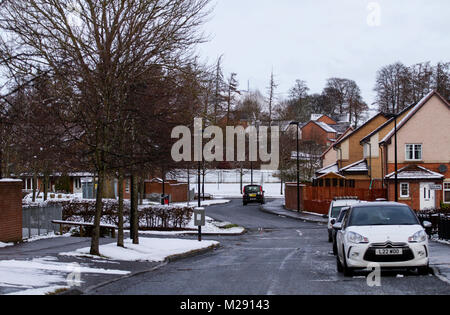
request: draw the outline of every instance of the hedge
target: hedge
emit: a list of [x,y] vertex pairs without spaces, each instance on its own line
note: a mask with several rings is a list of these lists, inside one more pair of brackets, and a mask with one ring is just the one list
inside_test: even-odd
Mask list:
[[[139,227],[142,229],[164,229],[185,228],[192,219],[194,207],[179,206],[146,205],[148,206],[139,206]],[[61,205],[63,209],[63,221],[94,222],[95,210],[96,200],[66,200],[62,201],[52,200],[47,203],[50,205]],[[113,224],[118,225],[118,200],[103,200],[103,207],[102,224]],[[124,226],[130,226],[130,201],[124,201]]]

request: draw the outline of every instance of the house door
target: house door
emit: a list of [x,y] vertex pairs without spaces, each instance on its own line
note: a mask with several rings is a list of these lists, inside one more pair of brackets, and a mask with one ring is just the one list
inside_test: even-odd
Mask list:
[[435,191],[430,189],[430,183],[421,183],[420,186],[421,194],[420,192],[421,197],[420,202],[421,210],[434,209],[436,208],[436,206]]

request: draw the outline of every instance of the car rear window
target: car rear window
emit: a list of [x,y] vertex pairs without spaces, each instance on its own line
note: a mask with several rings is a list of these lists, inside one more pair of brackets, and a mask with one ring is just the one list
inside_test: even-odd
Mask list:
[[383,225],[389,226],[392,225],[418,225],[419,223],[417,218],[413,212],[409,207],[397,206],[368,206],[364,207],[355,207],[352,211],[351,216],[349,220],[349,226],[360,226]]
[[331,212],[331,216],[332,218],[336,218],[338,217],[340,213],[343,208],[348,207],[346,206],[336,206],[338,207],[333,207]]
[[261,187],[259,186],[248,186],[246,187],[245,188],[245,193],[257,193],[261,191]]

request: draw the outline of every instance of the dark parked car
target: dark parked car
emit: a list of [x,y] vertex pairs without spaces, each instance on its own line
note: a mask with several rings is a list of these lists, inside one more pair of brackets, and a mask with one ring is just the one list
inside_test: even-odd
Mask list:
[[249,185],[244,187],[243,196],[243,205],[245,206],[249,203],[257,203],[264,204],[265,202],[264,191],[262,186],[258,185]]

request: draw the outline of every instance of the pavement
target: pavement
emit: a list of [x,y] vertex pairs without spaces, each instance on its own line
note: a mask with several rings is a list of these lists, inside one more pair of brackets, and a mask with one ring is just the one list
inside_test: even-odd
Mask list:
[[289,210],[285,208],[285,203],[284,199],[278,199],[269,202],[261,206],[261,211],[279,216],[284,217],[300,220],[306,222],[318,223],[322,223],[327,224],[329,220],[325,218],[321,215],[317,215],[301,212],[299,213],[295,211]]

